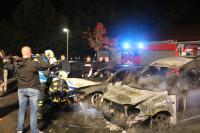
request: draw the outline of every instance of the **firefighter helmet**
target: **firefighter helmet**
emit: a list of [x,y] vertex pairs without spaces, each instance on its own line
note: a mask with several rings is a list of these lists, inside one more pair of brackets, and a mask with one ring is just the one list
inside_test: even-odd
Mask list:
[[68,73],[64,71],[59,71],[59,73],[58,77],[61,79],[67,80],[68,76]]

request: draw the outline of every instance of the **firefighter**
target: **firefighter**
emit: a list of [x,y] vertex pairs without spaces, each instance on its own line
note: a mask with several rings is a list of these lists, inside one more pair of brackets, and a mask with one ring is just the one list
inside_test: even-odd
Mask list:
[[68,75],[65,71],[60,71],[57,79],[53,80],[51,85],[49,89],[49,94],[50,98],[53,103],[69,103],[69,101],[67,99],[68,86],[66,82]]
[[[113,67],[113,66],[110,61],[110,58],[109,57],[105,57],[104,60],[104,67],[107,68],[112,69]],[[104,73],[104,76],[107,78],[111,76],[111,72],[108,70],[107,69]]]
[[85,77],[83,78],[88,77],[90,70],[92,66],[92,60],[90,56],[88,56],[87,55],[86,60],[84,64],[84,71],[82,77]]
[[50,65],[52,65],[57,63],[57,59],[56,59],[53,51],[51,50],[46,50],[45,53],[45,55],[49,61]]
[[[93,72],[95,77],[99,70],[103,69],[101,68],[105,68],[104,67],[103,57],[99,57],[98,60],[94,65],[94,67]],[[103,75],[100,75],[100,77],[103,77]]]
[[[38,112],[38,119],[42,119],[43,115],[45,112],[45,106],[46,98],[45,100],[46,96],[45,98],[47,86],[46,85],[47,80],[50,72],[48,71],[50,70],[45,70],[47,71],[39,71],[39,78],[41,86],[40,87],[41,91],[39,103],[38,108],[39,109]],[[46,56],[43,54],[39,55],[41,54],[37,54],[35,57],[35,59],[38,59],[43,62],[47,62],[45,63],[49,62]]]

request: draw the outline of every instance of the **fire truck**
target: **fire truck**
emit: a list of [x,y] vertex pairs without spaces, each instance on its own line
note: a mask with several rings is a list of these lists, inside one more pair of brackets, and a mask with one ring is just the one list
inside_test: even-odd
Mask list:
[[143,65],[147,65],[156,60],[169,57],[182,56],[195,56],[200,55],[200,41],[195,41],[179,42],[171,40],[167,41],[148,42],[143,44],[144,43],[135,43],[128,45],[130,44],[125,43],[123,48],[122,49],[120,55],[121,53],[121,64],[132,64]]
[[177,42],[177,49],[179,53],[180,56],[200,56],[200,41],[188,41],[186,42]]

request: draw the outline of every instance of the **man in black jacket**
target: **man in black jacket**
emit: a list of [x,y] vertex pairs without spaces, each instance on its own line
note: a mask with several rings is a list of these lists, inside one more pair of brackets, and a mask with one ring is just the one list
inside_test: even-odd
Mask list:
[[49,64],[47,63],[41,62],[37,60],[33,60],[31,59],[32,51],[31,53],[31,48],[27,46],[24,46],[21,51],[22,53],[23,58],[15,62],[14,67],[15,65],[15,70],[17,74],[18,78],[18,89],[19,107],[18,116],[17,133],[22,133],[24,128],[23,125],[24,123],[26,106],[29,100],[30,108],[31,108],[30,113],[30,123],[31,133],[39,133],[37,121],[38,104],[40,93],[39,88],[40,90],[40,83],[39,79],[38,70],[43,70],[49,68]]
[[87,75],[91,76],[89,75],[91,70],[92,64],[92,60],[90,56],[88,56],[87,55],[86,60],[84,63],[84,71],[82,77],[86,78],[87,77],[89,76]]
[[61,66],[60,70],[64,71],[69,74],[71,67],[69,62],[65,57],[65,55],[61,55],[61,62],[60,66],[61,64],[60,68]]

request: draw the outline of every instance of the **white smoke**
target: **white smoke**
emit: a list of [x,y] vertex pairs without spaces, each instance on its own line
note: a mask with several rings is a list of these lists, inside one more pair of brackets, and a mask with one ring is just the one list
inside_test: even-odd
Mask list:
[[138,80],[138,84],[139,88],[149,90],[156,91],[160,91],[167,90],[165,89],[169,86],[165,80],[163,80],[158,76],[152,76],[148,77],[143,77]]
[[79,103],[80,107],[79,113],[85,116],[93,118],[100,117],[101,116],[101,112],[95,108],[90,105],[89,103],[85,102],[81,102]]

